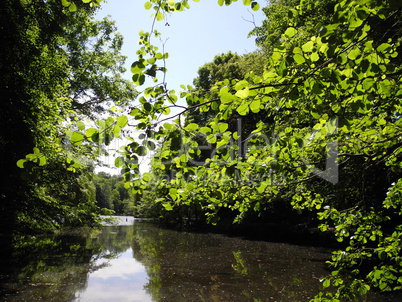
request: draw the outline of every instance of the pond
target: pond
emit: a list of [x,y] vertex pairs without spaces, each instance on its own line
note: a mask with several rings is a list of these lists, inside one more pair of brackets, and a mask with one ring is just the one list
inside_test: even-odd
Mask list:
[[[134,221],[131,216],[120,220],[120,225],[106,226],[100,231],[81,234],[74,233],[63,234],[53,237],[36,238],[41,244],[29,246],[12,260],[3,259],[0,270],[0,301],[22,301],[87,302],[91,301],[146,302],[207,302],[307,301],[320,290],[320,279],[328,273],[325,268],[325,261],[331,256],[328,249],[258,241],[252,241],[216,234],[189,233],[163,229],[149,222]],[[364,301],[394,301],[389,297],[373,297]]]

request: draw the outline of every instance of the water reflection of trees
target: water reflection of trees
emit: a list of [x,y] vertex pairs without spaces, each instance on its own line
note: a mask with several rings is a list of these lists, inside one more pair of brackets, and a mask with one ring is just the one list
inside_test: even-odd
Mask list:
[[83,291],[87,286],[88,274],[104,267],[107,263],[98,264],[97,259],[114,258],[129,248],[133,232],[132,227],[113,226],[115,227],[105,227],[101,230],[95,230],[83,229],[67,231],[53,236],[25,237],[20,239],[8,255],[2,255],[0,266],[0,301],[38,301],[61,302],[74,301],[77,292]]
[[[131,247],[133,251],[133,257],[145,266],[149,280],[145,287],[155,302],[163,302],[167,301],[186,302],[210,301],[214,302],[239,301],[307,301],[317,292],[320,285],[319,278],[325,274],[323,262],[329,255],[325,251],[321,252],[317,248],[301,247],[283,244],[249,241],[217,235],[177,232],[159,228],[152,224],[135,222],[134,226],[116,226],[106,227],[99,231],[67,233],[21,241],[19,248],[12,258],[0,258],[0,301],[40,301],[61,302],[76,301],[76,295],[86,289],[89,274],[108,265],[106,260],[117,257]],[[13,295],[17,290],[19,295]]]
[[319,278],[326,273],[323,264],[328,255],[320,252],[313,248],[304,248],[281,244],[273,244],[265,242],[251,242],[240,239],[208,234],[182,233],[167,230],[144,224],[135,224],[134,229],[133,246],[134,256],[137,260],[144,264],[148,273],[149,281],[146,287],[155,302],[174,301],[180,302],[185,301],[270,301],[274,300],[287,301],[306,301],[318,291],[320,285]]

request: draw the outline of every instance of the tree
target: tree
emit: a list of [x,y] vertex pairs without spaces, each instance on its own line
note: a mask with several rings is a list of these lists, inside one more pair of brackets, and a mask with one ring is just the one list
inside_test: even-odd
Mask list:
[[[316,16],[303,23],[308,14],[315,12],[314,2],[304,1],[293,7],[288,15],[290,21],[277,27],[271,40],[276,42],[268,51],[270,63],[262,76],[250,74],[237,81],[224,80],[203,97],[190,90],[181,92],[181,97],[186,97],[189,105],[185,112],[198,106],[200,112],[218,111],[206,125],[191,123],[184,126],[177,119],[176,124],[164,125],[153,133],[157,139],[183,128],[181,139],[183,149],[165,154],[177,171],[175,178],[164,183],[168,192],[158,200],[168,211],[192,206],[203,200],[201,207],[210,222],[215,222],[222,210],[231,210],[241,218],[247,213],[256,212],[288,191],[287,200],[295,211],[313,211],[322,222],[320,227],[323,231],[333,227],[337,240],[345,243],[347,248],[336,251],[330,264],[333,269],[332,275],[323,282],[324,288],[335,285],[337,292],[320,294],[315,301],[351,299],[375,287],[383,291],[401,289],[400,245],[397,240],[401,235],[400,193],[401,189],[400,172],[400,124],[401,108],[399,103],[401,68],[399,56],[400,48],[400,5],[391,1],[347,1],[335,3],[326,1],[322,9],[334,12],[331,18]],[[241,116],[264,111],[267,120],[258,122],[247,142],[247,155],[231,158],[230,153],[238,147],[230,143],[241,135],[228,128],[228,119],[236,113]],[[155,117],[165,109],[159,101],[163,96],[174,106],[174,93],[165,89],[162,84],[157,94],[150,94],[140,107],[130,114],[144,123],[138,129],[154,129],[154,121],[144,118],[144,112]],[[197,132],[205,135],[208,143],[217,145],[215,154],[206,165],[194,167],[190,163],[198,146],[189,138]],[[157,9],[156,19],[163,19],[163,13],[188,7],[187,0],[175,4],[150,1],[145,6]],[[370,184],[370,188],[361,188],[346,180],[339,181],[339,177],[355,177],[361,167],[366,172],[380,173],[388,178],[362,178],[361,185]],[[144,47],[136,64],[146,55],[154,57],[153,65],[160,57],[149,43],[149,33],[142,33],[141,42]],[[141,79],[147,67],[133,70],[135,79]],[[250,0],[244,4],[257,5]],[[278,21],[279,16],[269,16]],[[334,197],[339,191],[344,195]],[[238,171],[235,178],[232,170]],[[219,99],[211,98],[214,93]]]
[[99,207],[105,212],[113,211],[113,213],[122,214],[132,214],[133,210],[133,206],[135,197],[130,194],[129,190],[125,188],[123,178],[119,175],[111,175],[107,173],[101,172],[94,176],[93,182],[96,189],[96,202]]
[[95,20],[84,10],[79,10],[74,13],[74,18],[69,19],[69,23],[65,29],[65,39],[64,43],[68,59],[69,75],[69,85],[72,107],[75,112],[95,120],[99,118],[99,114],[103,113],[113,105],[116,106],[127,107],[136,98],[136,92],[131,82],[123,79],[121,75],[125,72],[124,64],[126,57],[121,55],[120,51],[123,43],[123,37],[118,33],[114,22],[107,18],[99,21]]
[[65,8],[56,0],[37,3],[32,1],[7,1],[2,2],[0,6],[1,22],[0,26],[4,39],[1,57],[1,69],[5,76],[0,86],[3,104],[1,114],[1,176],[3,180],[0,194],[1,202],[1,218],[0,226],[2,233],[19,232],[23,233],[53,229],[67,225],[96,225],[98,209],[95,204],[94,188],[88,178],[92,171],[92,163],[100,152],[100,145],[93,143],[80,144],[83,139],[76,130],[85,128],[85,122],[80,120],[84,116],[95,118],[94,112],[102,112],[110,102],[125,106],[135,95],[132,83],[121,79],[119,72],[123,72],[124,59],[119,53],[122,41],[121,36],[115,34],[116,29],[111,21],[105,20],[97,22],[93,20],[96,1],[91,2],[90,6],[80,1],[74,3],[63,1],[70,9]]
[[[294,210],[311,212],[317,215],[322,231],[332,228],[336,239],[345,244],[334,252],[330,265],[332,272],[323,282],[324,289],[334,285],[336,291],[317,294],[315,301],[329,301],[350,300],[374,288],[384,291],[401,290],[401,202],[402,182],[400,178],[401,168],[401,88],[400,33],[401,5],[393,1],[360,1],[344,0],[333,6],[333,16],[325,23],[312,27],[313,35],[307,34],[304,28],[295,22],[289,22],[292,26],[280,29],[280,38],[269,53],[269,64],[262,75],[247,74],[244,79],[221,81],[203,96],[185,86],[179,96],[187,100],[188,106],[177,117],[196,107],[202,112],[217,110],[216,115],[204,125],[193,123],[183,125],[179,118],[173,123],[159,125],[158,116],[169,113],[170,107],[177,107],[178,94],[168,90],[165,82],[145,89],[139,105],[131,110],[130,114],[137,121],[136,128],[144,132],[139,142],[132,140],[116,163],[123,171],[127,184],[136,193],[146,188],[146,183],[154,180],[148,172],[138,179],[138,158],[156,147],[154,141],[168,137],[179,137],[180,145],[162,155],[176,171],[175,178],[166,180],[158,202],[168,211],[176,210],[184,215],[183,209],[199,206],[209,222],[216,223],[223,211],[231,211],[240,221],[247,213],[259,211],[274,200],[285,196]],[[159,74],[166,72],[164,61],[168,56],[150,43],[151,37],[159,32],[148,33],[141,31],[138,59],[132,66],[134,84],[141,85],[145,83],[145,76],[151,76],[157,83]],[[250,112],[257,113],[264,112],[267,119],[259,121],[246,142],[245,154],[232,155],[240,147],[230,142],[238,140],[241,134],[228,128],[228,119],[235,114],[246,117]],[[387,175],[380,183],[377,178],[368,184],[374,189],[360,189],[344,180],[338,189],[339,176],[356,175],[356,167]],[[198,145],[190,139],[196,132],[205,135],[208,143],[217,145],[214,154],[204,166],[193,166],[190,161],[199,155]],[[163,20],[165,14],[190,7],[187,0],[178,2],[151,0],[144,5],[147,9],[155,8],[155,19]],[[291,20],[302,20],[305,13],[314,11],[304,1],[288,15]],[[128,116],[121,116],[117,119],[107,119],[104,129],[118,129],[127,125]],[[99,131],[78,129],[74,137],[88,138],[86,142],[96,141]],[[258,5],[255,1],[245,0],[242,2],[258,10]],[[155,165],[163,171],[167,166],[160,162]],[[340,199],[334,197],[333,192],[346,194]],[[343,207],[343,198],[348,200],[348,207]],[[233,2],[218,0],[219,5]],[[368,178],[364,176],[362,184],[366,185]]]

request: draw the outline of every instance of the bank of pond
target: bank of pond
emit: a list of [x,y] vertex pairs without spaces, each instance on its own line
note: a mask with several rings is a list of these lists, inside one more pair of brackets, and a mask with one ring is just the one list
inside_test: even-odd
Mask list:
[[[19,248],[11,254],[3,252],[0,263],[0,301],[25,301],[82,302],[86,301],[151,302],[195,302],[210,301],[215,302],[308,301],[323,288],[321,280],[328,272],[324,262],[330,258],[331,248],[324,247],[245,239],[240,237],[208,232],[186,232],[164,228],[151,221],[137,220],[132,217],[120,217],[113,223],[107,223],[100,230],[78,229],[53,234],[26,238],[26,242],[20,244]],[[361,301],[401,301],[401,296],[391,295],[370,294]]]

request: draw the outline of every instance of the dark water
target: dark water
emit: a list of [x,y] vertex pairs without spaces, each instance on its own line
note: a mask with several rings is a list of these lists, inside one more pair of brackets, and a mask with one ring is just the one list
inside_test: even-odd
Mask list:
[[[185,233],[162,229],[148,222],[135,222],[123,219],[120,226],[105,226],[100,232],[81,234],[64,234],[50,238],[37,238],[38,244],[28,245],[22,253],[13,257],[19,261],[4,261],[0,270],[0,301],[22,301],[87,302],[91,301],[124,302],[214,302],[309,301],[320,289],[320,278],[327,274],[324,263],[331,253],[323,248],[297,246],[286,244],[252,241],[212,234]],[[366,301],[389,301],[382,298],[374,297]]]

